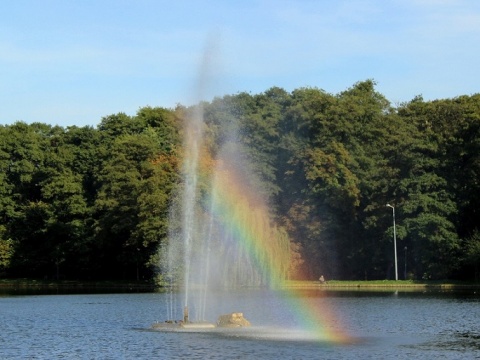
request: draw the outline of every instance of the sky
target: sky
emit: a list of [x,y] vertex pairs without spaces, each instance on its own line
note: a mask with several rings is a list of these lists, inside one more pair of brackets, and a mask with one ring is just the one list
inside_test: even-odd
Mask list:
[[2,0],[0,4],[0,124],[9,125],[21,120],[27,123],[39,122],[63,126],[97,126],[103,117],[122,112],[133,116],[143,106],[173,108],[240,92],[259,94],[274,86],[280,87],[289,92],[302,87],[315,87],[332,94],[340,93],[360,81],[372,79],[377,83],[376,89],[394,105],[409,101],[421,94],[425,100],[451,98],[462,95],[472,95],[480,92],[480,0],[244,0],[240,1],[218,0]]

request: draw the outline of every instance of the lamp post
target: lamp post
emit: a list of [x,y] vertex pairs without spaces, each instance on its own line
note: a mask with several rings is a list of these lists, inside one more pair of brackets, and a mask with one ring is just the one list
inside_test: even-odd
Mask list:
[[395,210],[394,206],[390,205],[391,204],[386,204],[386,206],[392,208],[393,214],[393,225],[394,243],[394,248],[395,266],[395,280],[398,281],[398,275],[397,256],[396,237],[395,215]]
[[405,252],[404,265],[404,279],[407,280],[407,246],[404,247]]

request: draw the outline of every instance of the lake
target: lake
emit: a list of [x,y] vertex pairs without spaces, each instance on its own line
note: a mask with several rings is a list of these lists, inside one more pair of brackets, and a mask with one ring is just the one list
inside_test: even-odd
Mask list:
[[[362,292],[358,291],[325,291],[319,290],[291,292],[279,291],[275,292],[258,289],[232,292],[229,297],[208,307],[217,314],[240,310],[252,324],[252,328],[245,328],[240,331],[191,331],[185,332],[153,330],[151,326],[156,321],[164,322],[169,316],[171,295],[164,293],[21,295],[0,294],[0,359],[260,359],[353,359],[390,358],[401,359],[424,358],[459,359],[480,358],[480,295],[478,291],[452,292],[413,292],[391,291]],[[292,296],[308,298],[310,305],[328,313],[334,325],[350,336],[350,341],[339,343],[312,339],[302,331],[302,323],[296,316],[294,309],[289,308]],[[174,304],[181,304],[181,294],[173,294]]]

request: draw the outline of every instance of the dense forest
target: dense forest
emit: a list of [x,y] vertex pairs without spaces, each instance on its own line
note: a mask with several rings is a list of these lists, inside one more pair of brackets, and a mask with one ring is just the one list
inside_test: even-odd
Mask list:
[[479,279],[480,266],[480,94],[460,96],[452,99],[424,101],[421,95],[406,103],[393,105],[375,89],[375,82],[367,79],[338,94],[331,94],[316,88],[300,88],[291,92],[275,87],[259,94],[240,93],[221,97],[191,107],[179,106],[175,109],[142,107],[134,117],[121,113],[103,117],[97,127],[61,127],[39,123],[27,124],[21,121],[0,127],[0,277],[17,277],[80,279],[151,279],[160,268],[158,249],[168,238],[171,205],[178,193],[174,190],[181,184],[182,138],[183,125],[195,108],[202,109],[208,146],[213,153],[234,126],[258,181],[258,188],[267,198],[276,221],[284,227],[301,259],[295,258],[303,278],[317,279],[321,273],[329,279],[394,279],[393,225],[391,204],[395,209],[399,279]]

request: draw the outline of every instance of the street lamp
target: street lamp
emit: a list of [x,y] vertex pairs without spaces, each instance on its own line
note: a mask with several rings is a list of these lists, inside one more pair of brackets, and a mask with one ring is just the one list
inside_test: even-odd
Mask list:
[[404,279],[407,280],[407,246],[405,246],[404,249],[405,253],[404,264]]
[[394,243],[394,248],[395,266],[395,280],[398,281],[398,275],[397,256],[396,237],[395,217],[395,210],[394,206],[390,205],[391,204],[386,204],[386,206],[392,208],[393,214],[393,225]]

